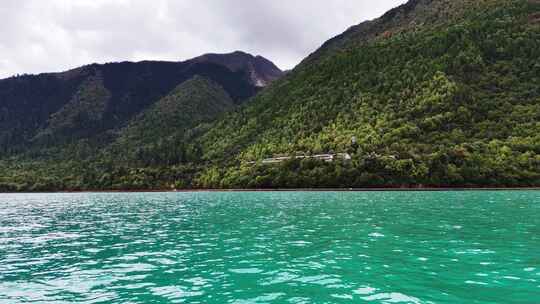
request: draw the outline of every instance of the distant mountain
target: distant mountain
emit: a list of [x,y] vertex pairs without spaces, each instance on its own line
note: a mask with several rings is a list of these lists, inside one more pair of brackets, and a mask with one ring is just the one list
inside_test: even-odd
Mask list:
[[174,88],[197,75],[204,77],[222,87],[237,106],[258,92],[261,88],[280,77],[281,71],[266,59],[243,53],[236,52],[229,54],[214,54],[182,62],[156,62],[148,61],[135,63],[129,62],[101,64],[94,64],[61,73],[33,75],[27,75],[0,80],[0,153],[23,151],[37,144],[55,145],[61,142],[71,141],[101,135],[108,131],[117,130],[124,126],[137,115],[171,92]]
[[283,71],[282,71],[270,61],[263,57],[259,56],[255,57],[249,54],[238,51],[233,53],[225,55],[217,54],[208,54],[192,59],[191,62],[200,63],[212,63],[225,66],[232,71],[245,73],[250,83],[258,87],[264,87],[283,76]]
[[[77,134],[78,140],[42,149],[26,149],[0,160],[0,190],[228,188],[425,187],[513,187],[540,186],[540,22],[540,2],[535,0],[412,0],[376,19],[355,26],[324,44],[294,69],[259,91],[258,86],[274,79],[272,65],[241,53],[232,53],[226,61],[207,54],[188,63],[187,67],[212,68],[213,73],[192,73],[182,81],[174,80],[155,97],[133,102],[134,98],[117,98],[104,70],[82,78],[64,76],[62,81],[29,78],[17,85],[16,79],[9,80],[11,90],[0,86],[0,96],[14,96],[24,110],[11,120],[10,107],[0,104],[1,123],[32,132],[20,133],[30,142],[69,130],[68,134]],[[156,91],[136,86],[139,97]],[[113,130],[101,126],[102,121],[115,121]],[[91,136],[83,132],[100,129],[109,131]],[[188,100],[198,100],[202,108],[192,107]],[[183,115],[190,111],[204,112],[208,115]],[[268,162],[264,159],[282,155],[281,160]],[[118,110],[134,102],[128,113]],[[241,102],[258,91],[248,103]],[[173,74],[166,74],[158,87]],[[7,141],[19,138],[12,134]],[[4,145],[8,150],[16,145]]]

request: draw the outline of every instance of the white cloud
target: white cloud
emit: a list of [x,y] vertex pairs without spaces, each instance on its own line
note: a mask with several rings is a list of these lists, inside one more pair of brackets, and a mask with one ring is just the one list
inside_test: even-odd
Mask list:
[[291,68],[328,39],[342,32],[350,26],[380,16],[387,10],[404,2],[404,0],[380,0],[376,1],[350,0],[273,0],[152,0],[1,0],[0,5],[0,19],[2,23],[0,34],[0,78],[15,74],[60,71],[94,62],[153,60],[183,60],[210,52],[227,52],[239,50],[262,55],[272,60],[282,68]]

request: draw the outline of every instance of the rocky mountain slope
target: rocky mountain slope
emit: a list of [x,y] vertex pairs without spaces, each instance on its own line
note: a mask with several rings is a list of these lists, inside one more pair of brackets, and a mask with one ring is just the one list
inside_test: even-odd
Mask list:
[[242,72],[247,76],[250,83],[258,87],[266,87],[267,85],[283,76],[283,72],[276,66],[272,62],[261,56],[254,57],[251,55],[243,52],[237,51],[225,57],[219,54],[208,54],[192,59],[191,62],[202,63],[212,63],[224,66],[235,72]]

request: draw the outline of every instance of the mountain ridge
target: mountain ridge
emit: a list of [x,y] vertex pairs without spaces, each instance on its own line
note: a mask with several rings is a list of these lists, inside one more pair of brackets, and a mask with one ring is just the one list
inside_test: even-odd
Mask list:
[[[196,75],[200,75],[218,83],[227,91],[237,105],[242,103],[257,93],[262,87],[258,78],[265,79],[264,86],[281,76],[281,71],[274,65],[267,76],[267,70],[261,69],[257,71],[257,80],[253,78],[252,62],[257,61],[256,57],[247,54],[241,58],[236,58],[235,53],[214,55],[219,61],[201,61],[193,59],[181,62],[151,61],[92,64],[59,73],[46,73],[7,78],[0,81],[0,144],[4,151],[12,149],[24,150],[20,145],[30,146],[34,144],[54,144],[59,141],[74,140],[84,137],[93,136],[122,126],[137,114],[164,96],[178,85]],[[240,66],[236,69],[230,69],[228,62],[234,59]],[[98,116],[93,115],[98,107],[100,112]],[[77,92],[83,92],[82,96],[76,97]],[[95,95],[100,91],[105,93]]]
[[[257,61],[263,63],[269,67],[267,70],[261,70],[256,72],[262,72],[261,77],[269,79],[268,84],[272,81],[277,79],[282,76],[283,71],[271,61],[263,56],[259,55],[253,55],[249,53],[241,51],[234,51],[229,53],[208,53],[188,59],[179,61],[167,60],[148,60],[132,61],[128,60],[107,62],[101,63],[96,62],[56,72],[24,73],[0,78],[0,82],[7,80],[19,79],[26,77],[49,76],[54,76],[60,78],[70,78],[89,69],[99,67],[110,65],[133,64],[183,64],[212,63],[224,66],[228,68],[233,72],[237,72],[244,69],[249,65],[245,61]],[[237,60],[240,58],[246,60],[244,61],[230,63],[230,60]]]

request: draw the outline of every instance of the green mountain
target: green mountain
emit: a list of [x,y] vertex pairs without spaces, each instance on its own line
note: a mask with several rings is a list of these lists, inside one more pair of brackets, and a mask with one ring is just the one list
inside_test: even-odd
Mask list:
[[[43,190],[88,188],[90,183],[83,178],[96,170],[96,155],[104,155],[109,163],[136,166],[177,163],[193,159],[200,154],[183,143],[195,135],[201,124],[208,123],[220,115],[245,102],[265,86],[280,77],[284,73],[272,63],[262,57],[240,52],[228,54],[209,54],[182,62],[152,62],[95,64],[60,73],[33,75],[24,75],[0,80],[0,190]],[[101,184],[90,188],[109,187]]]
[[[222,86],[236,104],[240,104],[261,90],[261,80],[266,84],[280,77],[283,73],[274,65],[265,59],[240,52],[227,54],[211,54],[207,60],[204,56],[181,62],[157,62],[147,61],[135,63],[127,62],[89,65],[65,72],[34,75],[24,75],[0,80],[0,155],[25,152],[32,148],[70,143],[83,139],[92,139],[106,142],[110,140],[116,130],[128,124],[130,120],[168,94],[177,86],[197,75],[207,78]],[[233,63],[235,68],[229,68]]]
[[[219,122],[198,140],[205,148],[205,158],[214,164],[200,179],[201,185],[219,187],[392,187],[422,185],[443,186],[540,186],[540,65],[538,60],[540,53],[539,1],[470,1],[416,0],[392,10],[379,19],[358,25],[328,42],[292,72],[260,94],[245,107]],[[280,154],[312,154],[350,152],[353,158],[351,164],[336,163],[324,164],[308,160],[284,162],[280,165],[253,165],[248,162]],[[350,143],[354,136],[357,144]]]
[[[169,106],[158,107],[132,120],[115,141],[96,153],[92,142],[63,149],[57,156],[39,159],[21,155],[3,160],[0,181],[12,189],[109,189],[191,187],[237,188],[318,187],[489,186],[540,186],[540,2],[531,0],[412,0],[377,19],[363,23],[330,40],[285,76],[275,81],[249,101],[215,119],[195,119],[192,124],[178,127],[180,132],[166,132],[169,121],[155,122],[151,113]],[[108,95],[99,88],[99,76],[88,85],[91,98]],[[321,160],[316,154],[340,155],[347,152],[352,159]],[[73,106],[68,106],[62,117],[77,117]],[[101,114],[98,106],[85,119],[90,121]],[[69,104],[85,108],[80,99],[71,97]],[[277,156],[286,156],[282,160],[271,162],[262,160]],[[151,157],[166,154],[181,155],[172,157]],[[172,152],[176,142],[180,152]]]

